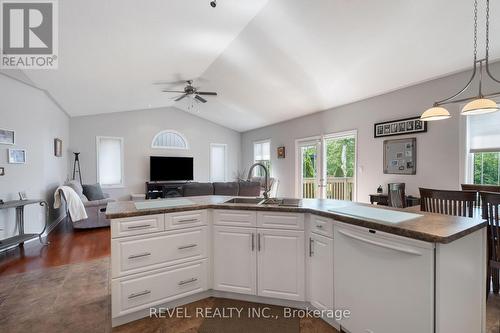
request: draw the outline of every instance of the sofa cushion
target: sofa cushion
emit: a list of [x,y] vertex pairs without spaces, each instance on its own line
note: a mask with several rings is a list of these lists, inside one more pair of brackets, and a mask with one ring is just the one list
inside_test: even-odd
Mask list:
[[189,184],[185,184],[182,188],[183,194],[184,197],[192,196],[198,196],[213,195],[214,193],[214,189],[212,183],[187,183]]
[[83,189],[83,193],[88,199],[88,200],[92,201],[105,199],[105,196],[100,185],[101,184],[94,184],[92,185],[82,185]]
[[215,182],[213,183],[214,191],[214,195],[237,196],[239,192],[239,186],[238,182]]
[[88,199],[83,193],[83,188],[81,184],[78,181],[74,180],[70,180],[65,183],[65,186],[67,186],[71,188],[75,191],[82,201],[83,202],[87,202],[88,200]]
[[246,181],[240,181],[239,184],[239,191],[238,195],[241,196],[252,196],[256,197],[260,196],[260,182]]

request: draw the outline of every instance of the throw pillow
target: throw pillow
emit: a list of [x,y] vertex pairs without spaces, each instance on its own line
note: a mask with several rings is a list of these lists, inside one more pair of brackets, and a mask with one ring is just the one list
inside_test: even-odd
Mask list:
[[83,185],[83,193],[88,199],[88,200],[92,201],[105,199],[104,193],[102,191],[100,184],[97,184],[93,185]]

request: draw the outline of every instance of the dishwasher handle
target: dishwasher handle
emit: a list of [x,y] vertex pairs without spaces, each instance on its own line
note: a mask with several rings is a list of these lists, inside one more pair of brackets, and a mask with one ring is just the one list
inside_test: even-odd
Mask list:
[[420,256],[423,254],[422,253],[413,249],[408,247],[395,245],[377,241],[369,239],[350,233],[350,232],[339,229],[338,232],[343,235],[350,238],[373,245],[380,247],[389,249],[408,254],[413,255]]

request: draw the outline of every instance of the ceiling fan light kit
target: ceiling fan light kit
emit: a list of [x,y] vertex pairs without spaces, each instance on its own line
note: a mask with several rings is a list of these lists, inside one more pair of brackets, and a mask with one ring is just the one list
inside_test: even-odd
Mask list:
[[[179,93],[183,95],[177,97],[174,101],[177,102],[182,100],[187,97],[191,97],[193,101],[204,103],[207,103],[207,100],[200,96],[217,96],[217,92],[208,92],[198,91],[198,88],[197,88],[192,85],[194,81],[190,80],[189,80],[185,82],[187,83],[187,84],[183,91],[171,90],[162,90],[163,92],[172,93]],[[194,107],[193,103],[189,104]]]
[[[500,83],[500,80],[496,79],[491,73],[489,67],[489,16],[490,0],[486,0],[486,47],[485,58],[477,60],[477,22],[478,0],[474,0],[474,62],[472,70],[472,75],[465,87],[451,97],[435,102],[433,107],[425,111],[421,116],[421,121],[433,121],[451,118],[449,111],[444,108],[443,105],[460,103],[465,102],[469,102],[462,108],[461,115],[476,115],[500,111],[500,108],[496,102],[489,97],[500,96],[500,92],[483,95],[482,88],[484,70],[488,78],[497,83]],[[477,96],[459,99],[456,98],[469,89],[471,85],[479,73],[479,83],[478,81],[479,91]]]

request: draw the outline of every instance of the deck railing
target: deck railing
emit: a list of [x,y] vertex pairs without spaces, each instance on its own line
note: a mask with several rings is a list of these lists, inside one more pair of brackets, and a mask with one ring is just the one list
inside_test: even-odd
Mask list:
[[[347,200],[352,201],[353,199],[354,183],[354,177],[328,177],[326,185],[326,197],[329,199]],[[315,178],[303,178],[303,198],[316,198],[316,188],[317,186]]]

